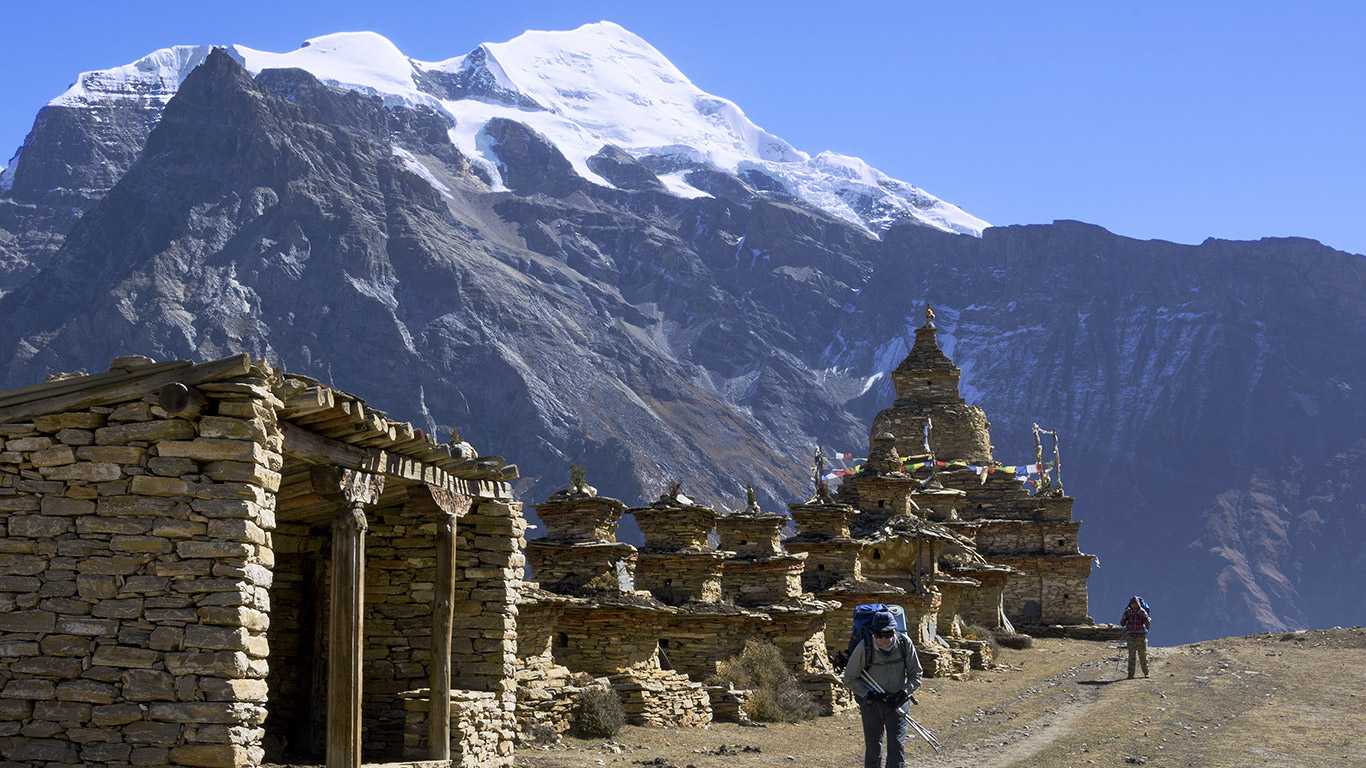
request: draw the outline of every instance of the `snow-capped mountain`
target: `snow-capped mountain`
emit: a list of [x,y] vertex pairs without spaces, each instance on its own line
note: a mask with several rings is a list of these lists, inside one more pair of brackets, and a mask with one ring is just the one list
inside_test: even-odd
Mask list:
[[[979,235],[988,223],[910,184],[888,176],[857,157],[830,152],[809,155],[752,122],[737,104],[701,90],[649,43],[615,23],[599,22],[568,31],[530,31],[504,43],[485,43],[466,54],[434,63],[412,59],[386,38],[373,32],[339,33],[311,39],[292,52],[274,53],[232,44],[226,48],[252,75],[268,69],[302,68],[326,84],[380,96],[390,105],[427,106],[451,118],[450,139],[463,154],[483,167],[496,189],[503,187],[499,164],[486,128],[491,119],[504,118],[527,125],[550,141],[584,179],[609,188],[615,184],[594,170],[589,158],[612,145],[660,170],[659,179],[668,191],[683,198],[709,195],[688,180],[699,169],[716,169],[740,176],[758,174],[757,181],[877,234],[898,223],[915,223],[951,232]],[[155,110],[165,103],[213,47],[204,45],[163,48],[125,66],[82,73],[74,85],[51,102],[51,106],[92,107],[133,102]]]
[[[1366,602],[1357,586],[1366,557],[1366,261],[1307,240],[1209,241],[1196,246],[1129,239],[1077,222],[989,228],[979,236],[951,234],[896,213],[914,194],[851,158],[804,155],[754,126],[724,100],[707,101],[655,52],[609,24],[566,33],[533,33],[444,62],[412,62],[377,35],[333,35],[283,55],[238,48],[172,48],[123,68],[89,74],[37,115],[0,199],[0,387],[31,385],[54,371],[101,370],[118,353],[206,360],[242,350],[351,390],[440,435],[452,424],[479,446],[517,461],[529,502],[563,485],[566,466],[580,463],[603,492],[633,501],[651,498],[666,480],[682,478],[691,497],[729,505],[749,483],[771,509],[804,493],[811,445],[857,451],[874,414],[892,399],[889,378],[928,302],[939,310],[942,342],[963,369],[963,394],[989,411],[996,457],[1009,465],[1032,456],[1031,422],[1062,430],[1087,550],[1105,559],[1091,583],[1093,616],[1109,620],[1136,587],[1162,608],[1164,641],[1363,619]],[[867,206],[827,213],[847,190],[878,190]]]

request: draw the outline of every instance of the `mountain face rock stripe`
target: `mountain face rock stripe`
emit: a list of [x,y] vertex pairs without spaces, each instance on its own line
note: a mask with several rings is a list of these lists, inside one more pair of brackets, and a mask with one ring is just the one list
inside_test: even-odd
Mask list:
[[[187,76],[119,179],[72,226],[50,230],[59,243],[0,299],[0,385],[30,385],[54,370],[101,369],[116,354],[208,359],[243,350],[325,381],[339,380],[438,435],[452,427],[522,466],[525,496],[545,496],[570,462],[588,467],[605,493],[628,499],[652,498],[668,479],[685,476],[700,499],[725,506],[750,482],[768,505],[802,494],[810,445],[859,445],[874,414],[893,401],[889,375],[905,354],[926,301],[936,308],[943,350],[961,367],[964,396],[992,413],[993,455],[1010,464],[1032,458],[1031,421],[1060,429],[1066,440],[1068,489],[1088,500],[1084,547],[1103,558],[1090,587],[1097,620],[1137,590],[1163,607],[1162,642],[1298,623],[1361,623],[1366,599],[1346,587],[1364,558],[1361,463],[1366,422],[1366,263],[1308,240],[1208,241],[1197,246],[1127,239],[1079,222],[987,229],[979,239],[901,223],[875,234],[796,195],[774,193],[771,165],[734,171],[680,157],[628,155],[667,188],[661,192],[623,156],[593,148],[611,174],[644,180],[639,189],[591,182],[536,124],[490,115],[483,148],[502,168],[450,141],[451,113],[438,106],[330,87],[303,69],[252,70],[220,51]],[[0,238],[0,258],[32,259],[31,228]],[[40,215],[40,204],[5,197],[0,212]],[[674,195],[676,182],[710,194]]]

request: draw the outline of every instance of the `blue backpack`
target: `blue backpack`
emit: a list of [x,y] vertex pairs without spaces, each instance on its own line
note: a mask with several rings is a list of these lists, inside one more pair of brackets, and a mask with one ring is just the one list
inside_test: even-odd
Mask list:
[[[839,666],[843,667],[861,642],[864,643],[865,653],[871,653],[873,620],[877,614],[884,612],[891,613],[897,633],[906,634],[906,620],[904,608],[897,605],[875,603],[857,605],[854,610],[852,630],[848,646],[836,661]],[[899,643],[902,648],[903,662],[907,653],[906,643]]]
[[1141,608],[1147,613],[1151,619],[1153,615],[1153,611],[1145,599],[1139,596],[1139,603]]

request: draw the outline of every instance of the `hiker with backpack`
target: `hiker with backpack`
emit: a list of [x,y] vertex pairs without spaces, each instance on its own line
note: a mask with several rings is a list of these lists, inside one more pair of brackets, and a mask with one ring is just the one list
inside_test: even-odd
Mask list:
[[904,631],[899,631],[893,612],[884,609],[873,612],[866,620],[856,612],[855,635],[861,635],[849,656],[843,675],[844,681],[854,693],[859,705],[865,742],[864,768],[882,768],[882,740],[886,740],[886,768],[902,768],[906,765],[904,742],[907,736],[908,718],[905,708],[909,706],[911,695],[921,684],[922,670],[913,641]]
[[1147,649],[1147,634],[1151,624],[1151,617],[1145,601],[1139,595],[1134,595],[1129,602],[1120,623],[1125,628],[1128,653],[1128,679],[1135,679],[1135,663],[1136,655],[1141,664],[1144,678],[1149,676]]

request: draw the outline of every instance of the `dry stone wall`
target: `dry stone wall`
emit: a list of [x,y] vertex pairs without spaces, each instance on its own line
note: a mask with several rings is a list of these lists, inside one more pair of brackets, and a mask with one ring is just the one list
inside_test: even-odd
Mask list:
[[270,595],[269,660],[268,689],[271,695],[270,714],[266,724],[265,757],[268,762],[284,762],[287,756],[303,756],[322,753],[325,734],[324,709],[315,706],[314,688],[323,684],[321,669],[326,621],[323,596],[327,594],[326,567],[327,538],[321,535],[311,535],[307,525],[299,523],[280,523],[273,535],[276,562]]
[[280,481],[282,439],[274,418],[275,402],[263,374],[200,386],[208,402],[177,419],[164,411],[150,397],[0,425],[0,692],[0,757],[13,768],[59,765],[246,765],[263,759],[270,593],[273,577],[274,492]]
[[580,671],[597,676],[613,674],[626,669],[659,669],[658,643],[663,615],[656,611],[600,604],[567,606],[558,622],[553,652],[556,661],[575,671]]
[[550,734],[558,736],[571,729],[573,707],[582,687],[575,684],[575,675],[567,668],[555,662],[553,647],[563,606],[543,599],[533,599],[519,604],[516,677],[517,687],[517,707],[516,714],[519,741],[543,739]]
[[[509,727],[509,716],[499,694],[483,691],[453,690],[451,697],[451,768],[486,768],[511,765],[512,737]],[[401,698],[405,717],[405,750],[410,760],[421,761],[428,755],[427,738],[430,709],[429,690],[406,692]]]
[[367,760],[393,759],[404,755],[405,712],[398,694],[430,686],[437,523],[431,515],[410,506],[387,506],[369,512],[370,527],[366,541],[363,709],[362,713],[363,749]]
[[724,555],[718,552],[706,551],[684,551],[656,552],[647,550],[640,553],[635,578],[636,588],[647,590],[666,605],[681,605],[688,602],[714,603],[722,599],[722,578],[724,562]]
[[[461,697],[459,711],[453,709],[452,747],[485,761],[467,764],[485,766],[510,766],[516,735],[516,709],[517,604],[525,569],[526,523],[519,503],[481,500],[458,522],[452,660],[452,685]],[[464,740],[477,725],[479,737],[476,741]]]

